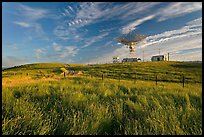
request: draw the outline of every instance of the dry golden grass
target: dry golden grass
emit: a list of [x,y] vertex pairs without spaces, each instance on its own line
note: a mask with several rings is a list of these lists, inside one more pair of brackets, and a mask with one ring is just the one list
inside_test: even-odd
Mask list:
[[14,77],[10,78],[3,78],[2,81],[2,86],[5,87],[15,87],[23,85],[22,86],[24,85],[38,83],[49,81],[55,81],[58,79],[54,78],[45,78],[45,77],[38,79],[33,79],[30,77]]

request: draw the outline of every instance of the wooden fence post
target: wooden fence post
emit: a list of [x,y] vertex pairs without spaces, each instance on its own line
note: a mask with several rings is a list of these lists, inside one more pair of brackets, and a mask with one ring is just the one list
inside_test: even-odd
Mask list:
[[184,89],[184,85],[185,79],[183,74],[183,76],[183,87]]
[[156,87],[157,85],[157,74],[156,76]]
[[66,76],[65,71],[64,73],[64,79]]
[[126,118],[125,111],[125,104],[123,100],[122,113],[122,128],[121,131],[123,136],[125,133],[125,127],[124,129],[125,125],[125,121],[126,123],[125,116]]
[[121,75],[121,74],[119,74],[119,81],[120,83]]
[[102,74],[102,81],[104,78],[104,74]]

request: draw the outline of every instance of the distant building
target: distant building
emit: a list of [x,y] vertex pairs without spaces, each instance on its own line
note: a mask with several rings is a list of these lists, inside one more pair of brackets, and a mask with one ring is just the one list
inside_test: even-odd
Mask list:
[[165,57],[164,59],[164,55],[158,55],[156,56],[152,56],[151,59],[152,62],[157,61],[164,61]]
[[137,62],[142,60],[139,58],[125,58],[121,61],[124,62]]
[[119,63],[119,57],[113,57],[113,63]]

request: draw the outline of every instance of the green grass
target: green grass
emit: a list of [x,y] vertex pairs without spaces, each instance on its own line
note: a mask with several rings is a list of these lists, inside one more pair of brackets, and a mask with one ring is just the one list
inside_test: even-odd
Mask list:
[[84,72],[86,74],[91,75],[96,77],[100,77],[103,73],[105,77],[118,79],[118,78],[121,73],[121,79],[132,80],[136,78],[136,79],[145,80],[155,80],[155,75],[157,75],[159,81],[180,82],[182,78],[183,74],[188,82],[196,82],[201,83],[202,69],[202,63],[198,63],[182,62],[168,61],[170,62],[140,62],[130,63],[110,64],[101,64],[90,66],[84,66],[86,65],[80,66],[72,66],[73,71],[74,70],[80,70]]
[[[202,85],[198,78],[193,73],[202,75],[201,66],[195,67],[196,65],[174,62],[156,65],[150,62],[149,63],[105,65],[88,66],[84,65],[72,65],[73,69],[83,70],[84,74],[88,74],[94,76],[94,71],[99,70],[105,70],[108,72],[118,68],[122,73],[125,69],[138,70],[138,73],[153,73],[155,69],[162,73],[170,69],[174,73],[178,73],[177,69],[191,77],[191,82],[187,83],[183,89],[181,83],[166,81],[160,81],[156,87],[155,81],[150,79],[144,81],[142,78],[135,81],[130,78],[124,78],[119,81],[116,77],[110,76],[110,78],[105,77],[102,82],[101,76],[90,77],[84,76],[71,77],[63,78],[60,69],[65,64],[37,64],[32,67],[26,66],[24,71],[20,67],[3,71],[3,82],[9,82],[3,85],[2,96],[2,131],[3,135],[74,135],[78,134],[83,135],[158,135],[198,135],[202,134]],[[40,81],[45,76],[40,75],[38,78],[34,78],[34,74],[38,74],[39,69],[48,75],[53,75],[54,81]],[[24,78],[29,78],[32,82],[18,85],[11,80],[18,81]],[[28,71],[33,74],[28,76],[19,73],[25,73]],[[14,77],[11,72],[18,70],[19,71]],[[151,70],[146,71],[145,66]],[[174,76],[169,75],[170,78],[174,78]]]

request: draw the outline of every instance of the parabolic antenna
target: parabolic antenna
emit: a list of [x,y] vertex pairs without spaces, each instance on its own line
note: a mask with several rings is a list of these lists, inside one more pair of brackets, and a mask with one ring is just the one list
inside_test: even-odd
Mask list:
[[129,49],[130,51],[130,55],[132,52],[133,54],[135,50],[134,49],[136,44],[140,42],[146,38],[146,36],[138,34],[127,34],[123,35],[117,38],[117,41],[122,44],[127,46]]

